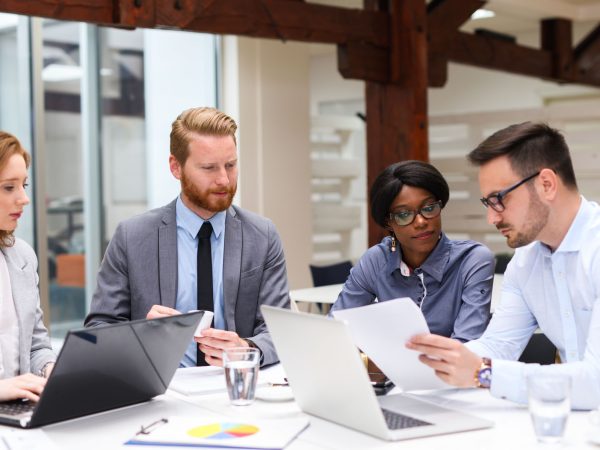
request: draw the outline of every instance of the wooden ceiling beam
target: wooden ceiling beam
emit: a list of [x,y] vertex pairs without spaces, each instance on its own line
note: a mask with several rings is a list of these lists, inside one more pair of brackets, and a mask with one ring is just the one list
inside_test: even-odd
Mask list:
[[598,25],[578,44],[574,51],[574,63],[576,67],[578,77],[585,78],[589,76],[600,77],[600,74],[597,73],[600,67],[600,25]]
[[50,18],[60,20],[90,22],[105,25],[114,25],[117,20],[115,6],[119,0],[47,0],[43,1],[27,0],[2,0],[0,7],[1,12]]
[[382,47],[389,46],[389,22],[387,13],[379,11],[369,11],[308,3],[298,0],[88,0],[46,0],[42,2],[30,0],[2,0],[0,11],[4,12],[52,18],[59,20],[71,20],[123,27],[168,28],[218,34],[230,34],[286,40],[339,44],[354,41],[359,41]]
[[219,34],[233,34],[246,36],[310,42],[331,43],[337,44],[353,41],[359,41],[382,47],[387,46],[389,38],[388,17],[384,12],[344,8],[286,0],[178,0],[176,9],[172,2],[156,0],[156,26]]
[[548,51],[536,49],[509,42],[489,36],[469,34],[462,32],[458,32],[451,41],[448,52],[450,61],[490,69],[500,70],[516,74],[532,76],[547,79],[551,79],[553,70],[552,59],[552,54]]
[[429,45],[441,50],[448,44],[455,33],[463,24],[469,20],[472,14],[486,4],[486,0],[432,0],[427,7],[427,13],[428,27],[430,31],[428,38],[429,40]]
[[570,20],[564,19],[547,19],[542,21],[541,32],[541,48],[546,51],[552,53],[552,77],[558,80],[566,81],[573,78],[573,56],[572,33],[572,24]]
[[434,87],[441,87],[445,85],[447,81],[448,53],[447,49],[455,34],[463,23],[467,21],[476,10],[484,6],[487,1],[481,0],[432,0],[427,7],[428,46],[429,44],[428,59],[428,72],[429,86]]
[[[394,18],[393,12],[400,0],[366,0],[365,5],[373,7],[362,10],[308,3],[300,0],[45,0],[1,0],[0,11],[4,12],[87,22],[120,27],[174,28],[183,30],[222,34],[230,34],[286,40],[339,44],[339,71],[346,77],[382,83],[401,83],[407,71],[401,47],[413,43],[396,38],[400,35],[415,37],[419,34],[403,30],[404,25]],[[468,34],[457,30],[473,11],[484,4],[484,0],[433,0],[428,6],[426,23],[415,25],[429,31],[429,42],[427,52],[428,86],[442,86],[446,81],[447,61],[451,61],[559,82],[574,82],[600,87],[600,26],[591,32],[576,48],[572,50],[568,20],[556,19],[544,21],[542,25],[542,49],[534,49],[488,36]]]

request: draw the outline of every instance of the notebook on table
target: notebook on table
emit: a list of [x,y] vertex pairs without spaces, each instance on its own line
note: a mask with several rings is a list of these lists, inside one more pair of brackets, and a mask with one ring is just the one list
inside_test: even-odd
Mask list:
[[149,320],[138,320],[69,331],[55,365],[38,402],[18,401],[0,403],[0,423],[25,428],[35,427],[147,401],[165,392],[201,319],[203,311]]
[[345,322],[320,316],[266,306],[261,306],[262,312],[297,403],[304,412],[383,439],[392,441],[493,427],[492,422],[458,411],[445,408],[407,394],[400,394],[377,397],[374,392],[364,365]]

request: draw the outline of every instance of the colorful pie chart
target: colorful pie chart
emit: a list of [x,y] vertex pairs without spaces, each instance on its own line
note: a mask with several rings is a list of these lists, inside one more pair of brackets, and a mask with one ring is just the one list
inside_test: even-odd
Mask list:
[[250,436],[258,432],[259,428],[255,426],[251,425],[235,423],[214,423],[195,427],[187,431],[188,435],[198,438],[209,439],[227,439],[240,438]]

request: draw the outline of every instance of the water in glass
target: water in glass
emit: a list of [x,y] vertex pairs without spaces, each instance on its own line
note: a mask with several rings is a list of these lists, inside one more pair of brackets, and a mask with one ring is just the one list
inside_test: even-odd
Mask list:
[[258,376],[258,364],[254,361],[247,361],[241,360],[239,361],[229,361],[226,363],[225,372],[227,387],[231,403],[237,406],[247,405],[253,402],[255,396],[256,380]]

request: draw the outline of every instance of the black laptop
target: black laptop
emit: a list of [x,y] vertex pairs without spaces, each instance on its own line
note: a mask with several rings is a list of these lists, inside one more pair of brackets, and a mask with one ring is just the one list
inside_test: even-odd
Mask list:
[[0,423],[25,428],[31,428],[143,402],[165,392],[203,315],[202,311],[149,320],[140,320],[69,331],[55,365],[38,402],[18,401],[0,403]]

